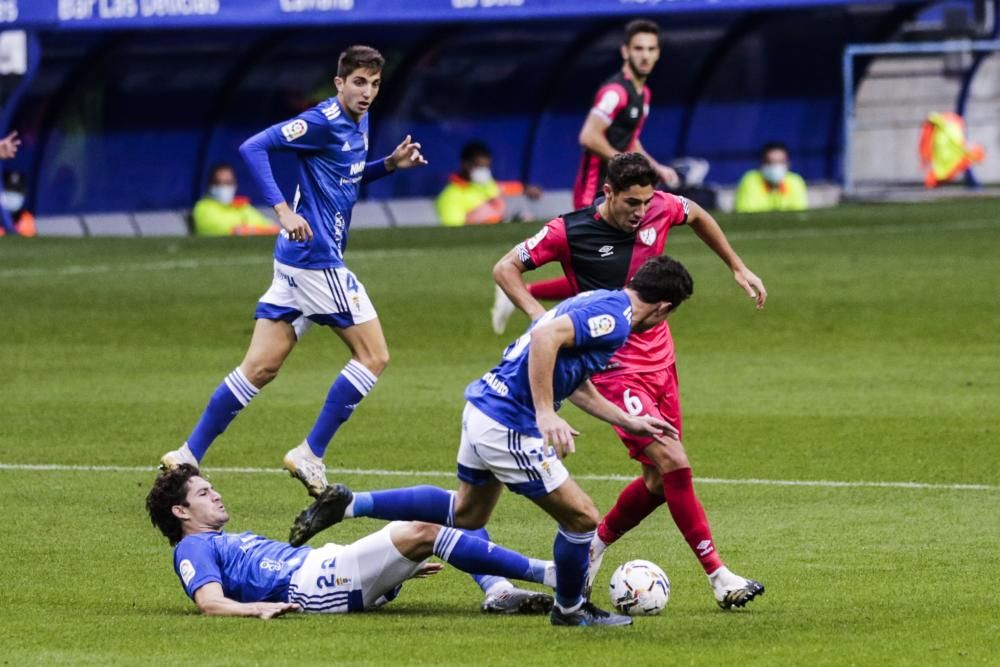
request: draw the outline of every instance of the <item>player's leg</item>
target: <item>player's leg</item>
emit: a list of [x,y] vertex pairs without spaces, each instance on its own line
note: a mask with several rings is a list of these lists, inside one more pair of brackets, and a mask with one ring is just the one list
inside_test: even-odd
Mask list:
[[266,384],[274,379],[298,338],[308,327],[308,323],[294,306],[289,287],[276,270],[274,281],[257,306],[255,327],[250,344],[243,360],[217,387],[194,430],[180,449],[165,453],[161,459],[161,467],[171,468],[182,463],[198,465],[209,447]]
[[378,378],[388,363],[388,349],[377,315],[364,287],[346,267],[319,271],[303,271],[297,278],[297,294],[302,310],[312,321],[331,326],[351,351],[352,358],[334,380],[314,425],[304,441],[285,456],[285,466],[293,476],[302,481],[311,495],[317,496],[327,485],[323,457],[330,442],[341,425],[350,418],[357,406],[374,387]]
[[631,618],[614,614],[599,609],[585,599],[585,589],[589,564],[589,547],[594,537],[599,516],[596,506],[586,493],[571,479],[559,460],[553,456],[555,465],[550,461],[549,466],[562,481],[544,495],[526,495],[557,521],[559,527],[554,543],[553,550],[556,567],[556,602],[552,612],[551,621],[554,625],[631,625]]
[[759,595],[763,594],[765,588],[759,582],[745,578],[734,573],[725,566],[718,553],[704,507],[694,491],[691,467],[683,447],[678,440],[668,439],[664,442],[654,442],[646,448],[644,453],[653,461],[653,466],[643,465],[644,475],[652,484],[652,478],[659,477],[665,500],[674,522],[705,571],[717,602],[724,609],[735,606],[742,607]]
[[[421,561],[433,554],[453,566],[476,577],[486,576],[505,582],[509,579],[516,579],[555,587],[555,564],[551,561],[533,559],[498,545],[472,531],[465,531],[433,524],[416,522],[393,523],[392,534],[393,543],[401,553],[412,560]],[[514,611],[540,613],[547,613],[552,607],[552,596],[542,593],[525,591],[517,606],[511,606],[507,613]],[[516,597],[506,590],[507,597]]]
[[[640,523],[665,502],[659,476],[654,470],[654,475],[637,477],[622,490],[614,505],[600,521],[595,538],[591,546],[588,588],[592,586],[602,562],[604,550]],[[669,416],[660,413],[654,387],[663,381],[663,374],[651,373],[638,375],[597,376],[593,379],[595,386],[604,397],[631,414],[646,414],[665,419],[679,428],[679,417]],[[632,458],[645,465],[653,463],[642,453],[646,446],[653,442],[651,438],[636,436],[616,427],[616,432]]]

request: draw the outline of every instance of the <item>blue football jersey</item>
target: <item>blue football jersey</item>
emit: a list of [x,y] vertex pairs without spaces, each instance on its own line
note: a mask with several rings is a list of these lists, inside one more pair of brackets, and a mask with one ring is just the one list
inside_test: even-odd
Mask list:
[[290,120],[273,126],[266,131],[270,139],[283,149],[295,152],[298,159],[299,184],[292,208],[306,219],[315,234],[311,242],[293,242],[283,230],[276,241],[275,257],[279,262],[300,268],[317,269],[342,267],[353,207],[357,200],[368,151],[368,114],[356,123],[341,107],[337,98],[333,97]]
[[187,536],[176,545],[174,552],[174,568],[188,595],[193,599],[195,591],[207,583],[216,582],[221,584],[225,597],[241,602],[287,602],[289,582],[312,549],[308,547],[295,548],[286,543],[274,541],[248,532],[238,533],[210,532]]
[[467,400],[492,419],[522,434],[539,437],[530,386],[528,367],[531,329],[564,314],[571,319],[575,332],[574,347],[559,349],[553,373],[553,395],[557,410],[561,401],[570,395],[591,375],[602,369],[630,335],[631,323],[631,303],[625,291],[598,290],[582,293],[558,305],[533,323],[527,332],[506,348],[500,364],[467,386],[465,394]]

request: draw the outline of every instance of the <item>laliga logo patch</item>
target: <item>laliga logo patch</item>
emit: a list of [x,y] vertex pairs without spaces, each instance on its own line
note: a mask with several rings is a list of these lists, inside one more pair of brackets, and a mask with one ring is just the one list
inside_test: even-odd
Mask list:
[[604,314],[589,318],[587,321],[591,337],[599,337],[607,335],[614,331],[615,327],[615,320],[612,316]]
[[179,568],[179,572],[182,580],[185,586],[189,585],[196,573],[196,571],[190,560],[185,559],[181,561]]
[[652,246],[656,238],[656,232],[655,228],[650,227],[640,230],[639,236],[640,240],[647,246]]
[[307,125],[305,121],[301,119],[296,119],[285,125],[281,129],[282,134],[286,140],[290,142],[305,135],[307,132]]
[[526,243],[528,250],[532,250],[546,237],[548,230],[547,226],[541,229],[540,231],[530,238],[528,239]]

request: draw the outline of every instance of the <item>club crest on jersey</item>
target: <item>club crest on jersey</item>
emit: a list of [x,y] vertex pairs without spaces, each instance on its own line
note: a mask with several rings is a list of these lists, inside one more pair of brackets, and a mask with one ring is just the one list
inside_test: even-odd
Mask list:
[[528,250],[532,250],[546,237],[548,230],[548,226],[544,227],[538,232],[533,236],[527,240],[526,245]]
[[639,233],[639,238],[642,243],[648,246],[652,246],[656,239],[657,234],[655,228],[651,227],[643,228]]
[[290,142],[305,135],[308,129],[307,123],[301,119],[296,119],[281,127],[282,134],[286,141]]
[[179,574],[185,586],[189,585],[196,573],[196,570],[191,561],[187,559],[183,559],[180,563],[179,568]]
[[604,314],[589,318],[587,321],[591,337],[599,337],[607,335],[613,332],[615,328],[615,319],[610,315]]
[[630,108],[630,117],[634,119],[638,117],[639,113],[639,109],[634,106]]

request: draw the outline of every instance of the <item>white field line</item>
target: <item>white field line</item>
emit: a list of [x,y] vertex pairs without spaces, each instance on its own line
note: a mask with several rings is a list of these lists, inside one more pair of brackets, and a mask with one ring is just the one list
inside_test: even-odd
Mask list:
[[[976,491],[1000,491],[1000,486],[979,484],[953,484],[910,482],[878,482],[856,481],[744,479],[699,478],[694,480],[701,484],[742,485],[836,488],[881,488]],[[96,466],[49,464],[18,464],[0,463],[0,471],[71,472],[104,472],[127,473],[140,472],[145,473],[155,471],[156,467],[130,466]],[[347,475],[389,477],[424,477],[455,478],[455,472],[343,468],[327,468],[328,475]],[[287,474],[285,470],[279,468],[227,467],[205,468],[210,473],[261,474]],[[574,475],[577,480],[624,482],[633,480],[635,475]]]
[[[913,224],[859,226],[842,228],[814,227],[776,230],[736,231],[727,234],[729,240],[737,243],[759,241],[807,239],[821,239],[840,237],[926,233],[942,234],[951,232],[972,231],[994,228],[1000,231],[1000,220],[982,219],[972,219],[949,222]],[[227,257],[168,260],[114,264],[71,265],[55,268],[29,267],[0,269],[0,278],[47,277],[72,276],[90,274],[192,270],[207,268],[250,266],[270,267],[271,257],[266,255],[250,257]],[[387,259],[426,256],[437,253],[451,253],[455,249],[446,247],[427,248],[363,249],[348,252],[347,260]],[[673,245],[700,242],[699,238],[692,236],[675,237],[669,242]]]

